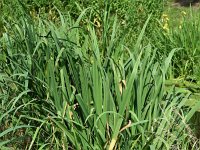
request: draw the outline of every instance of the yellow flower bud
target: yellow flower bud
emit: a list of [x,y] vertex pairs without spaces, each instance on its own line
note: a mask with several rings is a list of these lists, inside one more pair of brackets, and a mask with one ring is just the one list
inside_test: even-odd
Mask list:
[[185,11],[181,11],[181,14],[186,15],[187,13]]

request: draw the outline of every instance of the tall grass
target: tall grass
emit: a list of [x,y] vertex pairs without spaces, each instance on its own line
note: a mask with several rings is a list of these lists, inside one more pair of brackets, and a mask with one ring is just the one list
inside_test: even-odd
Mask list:
[[172,76],[176,77],[181,76],[185,78],[193,78],[191,79],[197,78],[194,80],[199,80],[199,67],[198,63],[200,51],[198,37],[199,39],[199,26],[200,28],[199,20],[199,16],[198,11],[192,8],[188,8],[189,10],[185,12],[180,10],[179,19],[175,18],[175,22],[173,17],[170,13],[168,16],[169,20],[169,32],[167,33],[160,30],[157,33],[158,36],[155,37],[161,42],[155,42],[156,47],[159,48],[159,51],[161,54],[163,56],[167,54],[171,51],[172,48],[180,48],[180,50],[175,54],[173,62],[174,70],[174,75]]
[[60,13],[60,24],[58,25],[49,21],[38,19],[38,23],[30,20],[23,19],[17,24],[8,24],[1,40],[1,64],[0,85],[1,83],[0,99],[1,103],[0,108],[0,124],[1,122],[0,144],[0,148],[29,149],[110,149],[171,149],[176,148],[180,149],[192,147],[197,148],[197,140],[193,138],[192,132],[188,126],[188,122],[200,105],[199,101],[192,109],[185,106],[190,93],[186,94],[174,87],[166,88],[165,83],[165,77],[173,55],[176,50],[174,48],[162,63],[157,63],[156,50],[152,48],[151,44],[141,45],[150,17],[146,21],[134,46],[128,48],[123,38],[118,38],[119,32],[119,23],[116,17],[109,16],[105,13],[105,19],[110,17],[104,24],[103,36],[100,39],[93,24],[88,22],[86,30],[79,26],[82,19],[87,10],[85,10],[75,22],[69,15],[64,17]]

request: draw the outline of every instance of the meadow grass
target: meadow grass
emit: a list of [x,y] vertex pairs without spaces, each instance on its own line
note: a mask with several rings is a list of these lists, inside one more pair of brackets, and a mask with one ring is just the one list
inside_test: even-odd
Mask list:
[[[163,58],[163,53],[165,55],[170,52],[172,48],[180,48],[180,50],[175,54],[173,63],[174,69],[173,73],[172,78],[182,77],[186,79],[192,80],[197,83],[199,80],[199,69],[198,60],[200,55],[199,54],[199,44],[198,40],[199,36],[199,26],[200,28],[199,21],[199,12],[198,8],[194,7],[184,7],[184,8],[175,6],[177,7],[171,7],[164,12],[162,18],[160,22],[163,29],[159,29],[156,33],[156,39],[160,41],[159,43],[155,42],[156,47],[160,49],[159,52],[162,53],[160,56]],[[161,31],[163,30],[164,32]]]

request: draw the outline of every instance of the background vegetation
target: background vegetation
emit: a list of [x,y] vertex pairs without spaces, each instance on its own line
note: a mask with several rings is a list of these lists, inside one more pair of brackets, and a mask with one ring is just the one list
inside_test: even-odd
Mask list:
[[162,0],[143,0],[133,1],[129,0],[113,1],[82,0],[72,1],[57,0],[41,1],[34,1],[2,0],[0,5],[3,13],[0,22],[1,33],[0,46],[0,149],[7,149],[93,149],[134,149],[138,150],[143,149],[199,149],[199,142],[198,113],[200,105],[199,98],[199,45],[198,41],[199,33],[199,16],[194,8],[183,9],[178,7],[171,10],[167,10],[169,3]]

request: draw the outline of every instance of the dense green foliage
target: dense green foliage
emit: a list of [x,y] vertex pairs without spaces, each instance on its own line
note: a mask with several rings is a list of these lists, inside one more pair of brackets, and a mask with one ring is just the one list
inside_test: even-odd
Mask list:
[[[173,64],[174,66],[174,75],[175,77],[179,76],[183,76],[187,78],[188,76],[192,76],[199,79],[200,75],[199,68],[199,63],[198,63],[200,56],[199,38],[200,28],[199,14],[194,11],[191,10],[186,13],[186,12],[180,10],[179,13],[179,18],[176,22],[176,25],[172,26],[173,24],[168,23],[169,25],[169,30],[167,34],[165,33],[160,32],[160,29],[157,33],[157,38],[159,39],[160,43],[156,43],[156,47],[160,48],[159,52],[162,52],[162,56],[164,54],[168,54],[171,49],[175,47],[180,48],[180,49],[176,54],[174,58]],[[168,16],[171,20],[170,16]]]
[[[184,22],[181,29],[166,28],[167,19],[162,17],[164,2],[160,0],[143,0],[133,1],[129,0],[113,1],[82,0],[72,1],[51,0],[47,1],[26,0],[22,2],[15,0],[10,1],[4,0],[0,2],[3,9],[1,24],[4,30],[0,39],[0,149],[7,149],[84,149],[126,149],[133,149],[137,150],[148,149],[199,149],[198,135],[193,132],[199,130],[195,126],[198,122],[196,114],[200,107],[199,96],[199,85],[194,82],[185,81],[187,75],[198,75],[195,71],[197,67],[198,45],[196,30],[190,28],[195,24],[198,30],[200,26],[195,22]],[[191,29],[190,36],[187,35],[188,28]],[[172,78],[184,76],[181,80]]]

